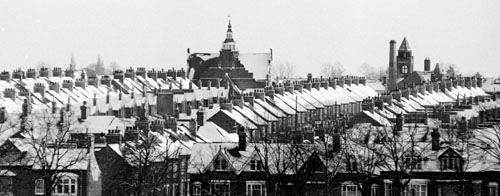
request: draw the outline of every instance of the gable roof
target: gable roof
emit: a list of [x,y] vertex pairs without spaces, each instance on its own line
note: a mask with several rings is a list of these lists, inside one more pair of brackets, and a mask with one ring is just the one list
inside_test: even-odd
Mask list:
[[399,51],[411,51],[408,41],[407,40],[405,36],[400,46]]

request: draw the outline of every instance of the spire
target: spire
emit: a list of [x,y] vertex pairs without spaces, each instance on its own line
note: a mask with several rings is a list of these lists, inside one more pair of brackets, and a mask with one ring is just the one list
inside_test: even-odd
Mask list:
[[435,68],[434,69],[434,74],[441,74],[441,70],[440,69],[439,64],[436,64]]
[[74,56],[74,54],[71,55],[70,64],[70,70],[75,71],[76,69],[76,64]]
[[400,51],[411,51],[410,47],[406,38],[405,36],[404,39],[401,44],[399,50]]
[[223,43],[222,50],[228,50],[235,51],[235,42],[233,38],[233,35],[231,21],[229,17],[228,28],[226,33],[226,37]]

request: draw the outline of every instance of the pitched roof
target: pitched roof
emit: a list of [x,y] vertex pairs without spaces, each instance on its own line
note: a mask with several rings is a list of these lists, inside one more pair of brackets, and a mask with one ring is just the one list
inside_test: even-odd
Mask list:
[[400,46],[399,51],[411,51],[409,44],[406,38],[407,37],[405,37],[402,42]]

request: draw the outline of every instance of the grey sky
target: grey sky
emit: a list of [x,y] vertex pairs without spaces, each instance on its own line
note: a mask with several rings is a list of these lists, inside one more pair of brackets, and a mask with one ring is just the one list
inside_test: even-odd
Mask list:
[[376,66],[387,66],[389,41],[394,38],[399,44],[405,35],[413,51],[416,70],[423,69],[423,57],[430,57],[433,65],[437,62],[455,63],[462,72],[480,71],[488,75],[499,75],[500,37],[500,1],[486,0],[479,1],[453,0],[442,1],[430,0],[416,0],[318,1],[292,1],[288,0],[272,1],[236,1],[232,0],[212,1],[169,1],[87,0],[83,1],[71,0],[28,0],[12,1],[0,0],[0,68],[30,67],[41,61],[58,66],[68,66],[72,52],[79,67],[96,61],[99,54],[106,63],[115,61],[123,67],[135,66],[156,67],[185,67],[186,47],[195,52],[218,52],[225,35],[228,15],[231,15],[234,35],[240,52],[268,52],[272,47],[275,61],[285,61],[296,65],[299,73],[312,72],[318,74],[322,64],[339,61],[346,67],[351,74],[355,74],[359,65],[366,63]]

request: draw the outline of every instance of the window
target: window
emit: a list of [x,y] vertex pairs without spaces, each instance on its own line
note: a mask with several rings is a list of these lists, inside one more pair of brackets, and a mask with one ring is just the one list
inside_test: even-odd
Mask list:
[[374,184],[374,185],[371,186],[370,193],[371,196],[378,196],[379,194],[379,185]]
[[262,165],[261,161],[253,159],[251,160],[250,161],[250,170],[255,171],[261,171],[262,169]]
[[393,190],[392,183],[387,182],[385,183],[384,184],[384,189],[385,191],[384,196],[392,196],[393,194]]
[[442,166],[442,170],[452,170],[459,169],[459,159],[455,157],[444,157],[441,162]]
[[226,170],[227,168],[227,160],[221,156],[219,156],[215,161],[214,166],[215,170]]
[[267,192],[266,189],[265,182],[247,182],[246,191],[246,195],[249,196],[266,196]]
[[407,65],[403,65],[401,68],[401,73],[405,74],[408,73],[408,69]]
[[35,182],[35,194],[38,195],[43,195],[44,193],[44,180],[42,179],[36,179]]
[[473,182],[474,196],[481,196],[482,189],[482,185],[481,181],[475,181]]
[[419,157],[409,156],[410,157],[406,157],[405,160],[406,168],[409,169],[414,169],[418,170],[422,169],[422,161]]
[[405,191],[405,195],[410,196],[427,196],[427,184],[409,184]]
[[76,195],[77,193],[77,182],[76,177],[61,176],[58,182],[54,191],[55,195]]
[[0,195],[12,195],[13,187],[13,178],[9,176],[0,176]]
[[490,183],[488,185],[488,196],[498,196],[498,184],[494,182]]
[[341,187],[341,196],[361,196],[361,190],[358,190],[358,186],[353,184],[343,184]]
[[214,181],[216,182],[212,182],[210,186],[210,192],[215,195],[226,196],[230,196],[230,186],[228,182],[220,182]]
[[348,158],[346,161],[346,170],[349,171],[357,171],[357,165],[356,161],[352,160],[352,158]]
[[201,184],[200,182],[194,182],[193,185],[193,195],[196,196],[200,196],[202,195],[202,191]]

